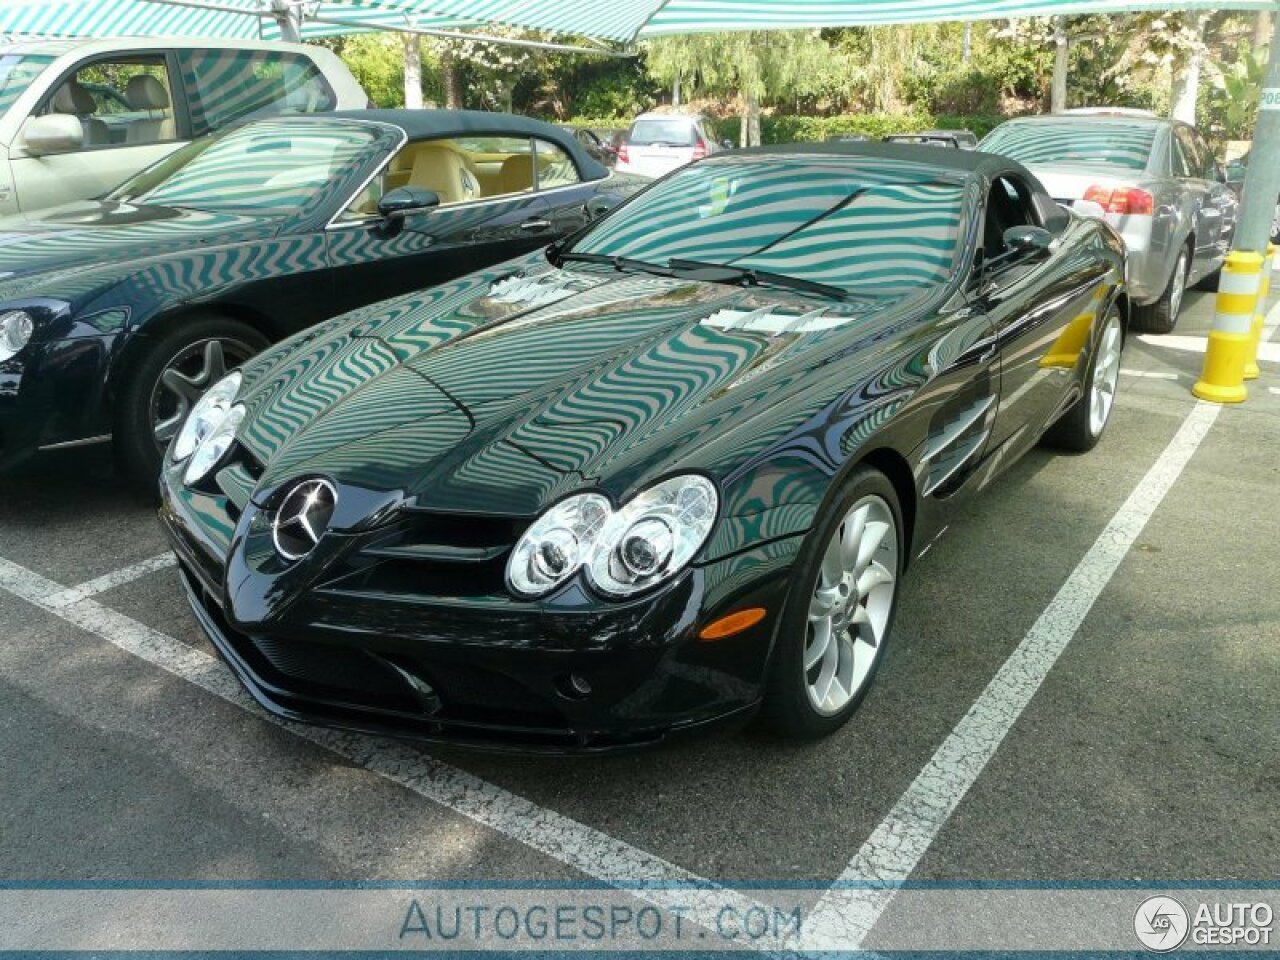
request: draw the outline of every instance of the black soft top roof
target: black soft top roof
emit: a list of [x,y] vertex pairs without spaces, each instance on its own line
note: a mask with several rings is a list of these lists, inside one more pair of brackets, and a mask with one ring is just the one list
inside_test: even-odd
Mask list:
[[577,142],[571,132],[545,122],[512,114],[467,110],[423,109],[372,109],[339,111],[312,115],[319,118],[328,117],[384,123],[400,127],[411,141],[472,135],[499,135],[534,136],[550,141],[570,153],[584,178],[590,180],[604,178],[608,173],[606,168],[587,154]]

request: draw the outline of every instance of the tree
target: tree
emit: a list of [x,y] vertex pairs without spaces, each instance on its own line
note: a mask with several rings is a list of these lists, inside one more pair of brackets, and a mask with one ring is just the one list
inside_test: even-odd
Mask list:
[[705,93],[731,93],[739,98],[742,121],[740,139],[742,147],[760,144],[760,121],[762,104],[766,99],[785,100],[819,89],[830,58],[830,50],[816,31],[758,31],[692,35],[651,41],[645,49],[649,71],[659,80],[670,86],[680,83],[687,88]]
[[405,33],[401,35],[404,51],[404,106],[411,109],[420,109],[423,105],[422,82],[422,61],[420,39],[417,34]]

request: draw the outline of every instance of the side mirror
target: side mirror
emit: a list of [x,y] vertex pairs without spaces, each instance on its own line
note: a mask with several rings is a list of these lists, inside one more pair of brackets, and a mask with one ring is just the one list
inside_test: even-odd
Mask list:
[[438,207],[441,199],[436,192],[416,186],[403,186],[389,190],[378,202],[378,213],[388,221],[401,218],[412,212]]
[[612,200],[600,196],[596,196],[588,200],[584,205],[585,214],[590,220],[594,220],[602,216],[612,210],[615,204]]
[[69,114],[54,113],[32,118],[26,125],[22,142],[31,156],[40,156],[77,151],[83,148],[84,132],[82,124],[78,118]]
[[1220,183],[1226,183],[1230,180],[1227,166],[1222,163],[1214,163],[1214,179]]
[[1054,235],[1042,227],[1027,225],[1008,228],[1003,234],[1003,241],[1007,251],[1038,259],[1051,253],[1055,239]]

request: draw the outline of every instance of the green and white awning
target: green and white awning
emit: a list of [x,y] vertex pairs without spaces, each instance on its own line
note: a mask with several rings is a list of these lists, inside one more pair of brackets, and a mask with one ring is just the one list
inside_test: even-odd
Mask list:
[[[681,33],[808,28],[916,22],[973,20],[1083,13],[1116,13],[1147,9],[1220,9],[1280,11],[1278,0],[664,0],[290,0],[289,5],[299,10],[304,39],[363,30],[522,28],[628,44],[638,39]],[[122,36],[195,36],[274,39],[281,35],[269,0],[0,0],[0,35],[60,37]]]
[[[0,0],[0,36],[56,38],[135,36],[144,37],[203,37],[229,39],[280,39],[280,29],[266,0],[192,0],[185,2],[146,0]],[[375,30],[397,31],[411,25],[420,28],[449,28],[475,25],[473,21],[411,9],[412,4],[366,5],[326,0],[303,5],[302,34],[304,39]]]

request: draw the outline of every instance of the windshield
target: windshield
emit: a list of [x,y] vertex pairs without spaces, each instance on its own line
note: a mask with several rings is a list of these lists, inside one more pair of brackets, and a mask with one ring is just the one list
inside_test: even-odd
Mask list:
[[629,144],[638,146],[661,144],[681,146],[690,146],[694,144],[695,136],[692,122],[686,118],[640,120],[633,124],[628,140]]
[[7,111],[21,94],[29,87],[34,80],[55,58],[47,55],[28,55],[13,53],[0,54],[0,113]]
[[730,157],[685,168],[639,196],[588,232],[573,247],[573,253],[621,257],[665,266],[672,260],[692,260],[774,273],[831,286],[859,296],[897,295],[945,283],[951,276],[958,249],[963,205],[963,185],[926,167],[858,158],[824,159],[767,157]]
[[1115,166],[1137,171],[1146,170],[1157,128],[1149,123],[1129,123],[1113,120],[1092,122],[1078,118],[1062,120],[1006,123],[993,130],[980,144],[981,150],[1002,155],[1028,165],[1041,164],[1067,164]]
[[364,162],[368,149],[379,134],[375,129],[354,123],[280,120],[260,121],[197,141],[132,179],[112,194],[112,199],[215,211],[281,214],[296,212],[327,192],[331,183],[344,178]]

